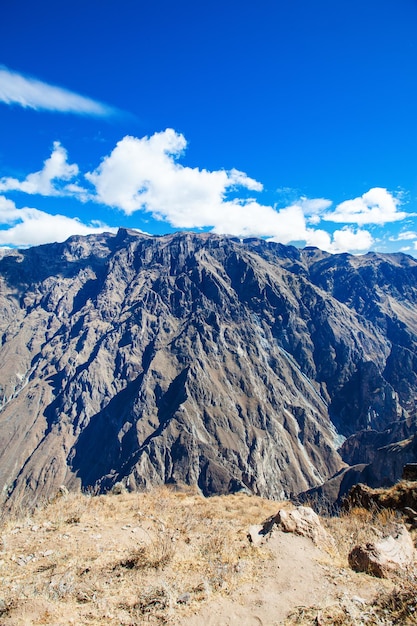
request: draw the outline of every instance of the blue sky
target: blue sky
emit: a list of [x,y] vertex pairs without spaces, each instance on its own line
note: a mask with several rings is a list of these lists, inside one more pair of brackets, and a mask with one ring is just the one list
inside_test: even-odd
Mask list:
[[190,0],[73,0],[69,2],[18,0],[3,0],[0,13],[0,246],[23,246],[63,240],[75,233],[84,234],[125,226],[156,235],[183,229],[261,237],[300,246],[315,245],[330,252],[405,251],[417,257],[417,0],[280,0],[195,2]]

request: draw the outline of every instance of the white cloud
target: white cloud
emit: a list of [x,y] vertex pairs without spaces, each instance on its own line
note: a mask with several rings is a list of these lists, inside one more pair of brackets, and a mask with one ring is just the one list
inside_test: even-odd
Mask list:
[[215,224],[217,214],[224,209],[225,197],[228,191],[239,187],[258,191],[262,190],[262,185],[242,172],[234,169],[228,172],[224,170],[210,171],[178,165],[177,160],[187,146],[185,138],[171,129],[150,136],[140,139],[128,136],[122,139],[111,153],[94,172],[89,173],[85,176],[96,188],[97,200],[113,207],[120,209],[129,215],[140,210],[148,212],[158,219],[166,220],[176,227],[202,227]]
[[304,216],[299,206],[293,206],[276,210],[269,206],[265,206],[253,201],[241,205],[236,201],[224,202],[223,209],[216,214],[214,225],[212,220],[209,225],[213,227],[213,232],[230,234],[241,237],[255,236],[260,237],[267,237],[285,244],[297,240],[305,240],[306,228]]
[[367,252],[375,242],[369,232],[365,230],[359,230],[355,231],[351,228],[347,226],[340,230],[336,230],[333,234],[321,229],[301,228],[301,223],[299,223],[298,237],[291,238],[287,241],[283,241],[280,237],[273,237],[272,240],[287,243],[294,241],[304,241],[306,246],[314,246],[320,249],[334,254],[335,253],[349,252],[354,253]]
[[240,187],[244,187],[250,190],[257,191],[259,192],[263,190],[263,185],[257,181],[249,177],[244,173],[235,169],[233,169],[228,172],[229,180],[229,186]]
[[59,142],[54,142],[51,156],[45,160],[43,169],[37,172],[29,174],[23,181],[10,177],[4,177],[0,179],[0,192],[15,191],[20,191],[29,194],[39,194],[44,196],[77,195],[82,199],[86,196],[86,191],[80,187],[74,184],[63,185],[62,183],[71,180],[79,174],[79,167],[75,164],[69,164],[67,161],[67,152]]
[[325,214],[321,217],[326,220],[341,223],[354,223],[358,225],[371,224],[383,225],[383,224],[402,220],[414,214],[398,210],[401,203],[400,198],[393,195],[384,188],[375,187],[371,189],[360,197],[343,202],[336,207],[334,211]]
[[400,241],[417,239],[417,232],[413,231],[405,231],[401,233],[400,232],[397,236],[393,236],[388,239],[391,241]]
[[305,220],[302,207],[296,205],[279,210],[260,204],[253,199],[228,199],[228,194],[241,188],[253,191],[262,191],[262,184],[236,169],[229,171],[222,170],[210,171],[182,166],[176,161],[186,147],[185,138],[170,128],[147,138],[125,137],[95,171],[85,176],[96,187],[97,201],[122,210],[128,215],[140,210],[150,213],[158,219],[168,221],[172,226],[180,228],[212,228],[214,232],[242,236],[277,237],[284,243],[294,240],[303,239],[306,231]]
[[305,197],[301,197],[297,202],[301,207],[305,216],[306,216],[307,222],[311,225],[317,225],[321,221],[321,217],[324,211],[330,207],[332,203],[331,201],[323,198],[311,199]]
[[72,235],[85,235],[103,232],[115,232],[115,228],[111,228],[104,224],[96,223],[87,225],[76,219],[67,217],[63,215],[52,215],[34,208],[17,208],[15,203],[0,195],[0,223],[10,227],[0,229],[0,245],[27,246],[64,241]]
[[[365,252],[374,244],[373,236],[359,225],[399,220],[412,215],[399,211],[400,200],[383,188],[374,188],[359,198],[342,203],[331,212],[331,201],[324,198],[300,198],[289,206],[279,207],[262,204],[252,197],[253,193],[262,191],[262,184],[237,169],[211,171],[183,166],[178,162],[188,145],[184,137],[171,128],[148,137],[139,138],[128,136],[124,137],[94,171],[84,174],[91,192],[82,186],[81,174],[77,165],[68,163],[67,153],[59,142],[55,142],[51,156],[45,161],[42,170],[28,175],[24,180],[9,178],[0,179],[0,192],[16,191],[47,196],[72,196],[82,201],[89,200],[115,208],[129,215],[139,212],[146,213],[177,228],[208,229],[220,234],[228,234],[242,237],[257,236],[287,244],[291,243],[313,245],[330,252]],[[32,208],[17,209],[13,202],[1,197],[0,222],[9,227],[0,231],[0,244],[23,245],[63,240],[72,234],[86,234],[110,229],[104,225],[84,224],[79,219],[71,219],[61,215],[51,215]],[[316,228],[322,219],[337,222],[357,223],[356,229],[347,225],[331,234],[328,230]]]
[[373,241],[369,232],[362,230],[354,231],[347,227],[331,235],[324,230],[316,229],[306,226],[318,223],[332,203],[324,198],[311,199],[304,197],[290,206],[279,209],[259,203],[253,199],[229,198],[230,192],[242,188],[252,191],[262,191],[262,185],[238,170],[224,171],[209,171],[181,166],[177,161],[187,147],[185,138],[170,128],[162,132],[146,138],[125,137],[95,171],[85,176],[96,188],[96,200],[110,206],[120,209],[129,215],[137,211],[144,211],[179,228],[212,228],[213,232],[230,234],[241,237],[254,236],[263,237],[284,243],[303,242],[333,252],[345,251],[351,249],[355,251],[368,250]]
[[346,226],[340,230],[335,231],[333,234],[333,239],[331,249],[328,251],[335,252],[363,252],[369,250],[374,243],[374,241],[371,235],[368,231],[359,229],[355,231],[351,228]]
[[4,66],[0,66],[0,101],[10,105],[18,105],[25,108],[91,116],[107,117],[115,113],[114,109],[101,103],[57,86],[50,85],[34,78],[10,70]]
[[301,197],[297,203],[301,206],[305,215],[318,215],[322,213],[332,205],[332,201],[322,198],[310,199],[305,197]]

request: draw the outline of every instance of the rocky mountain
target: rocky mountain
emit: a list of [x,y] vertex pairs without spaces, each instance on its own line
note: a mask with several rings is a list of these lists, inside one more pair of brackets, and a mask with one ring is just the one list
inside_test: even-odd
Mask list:
[[2,252],[0,260],[0,401],[0,484],[4,506],[29,505],[54,494],[62,483],[71,489],[105,491],[121,481],[129,490],[143,489],[152,484],[183,482],[198,485],[205,495],[242,490],[276,499],[317,487],[349,464],[376,462],[379,447],[414,436],[417,410],[417,260],[403,254],[331,255],[314,248],[299,249],[257,239],[241,240],[209,234],[180,233],[155,238],[122,228],[118,233],[69,238],[65,243]]

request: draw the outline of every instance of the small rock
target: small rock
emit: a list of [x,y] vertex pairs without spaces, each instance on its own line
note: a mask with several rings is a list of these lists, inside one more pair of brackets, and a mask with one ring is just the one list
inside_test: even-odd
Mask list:
[[190,593],[187,592],[178,597],[177,602],[179,604],[187,604],[190,602],[191,598],[191,597]]
[[90,597],[85,591],[81,590],[77,593],[77,601],[81,603],[86,603],[90,601],[91,599]]
[[20,555],[18,556],[16,561],[18,565],[23,566],[33,559],[34,559],[35,555],[33,554],[29,554],[31,555]]
[[122,493],[127,493],[127,490],[123,483],[119,482],[116,482],[111,489],[111,493],[117,495],[124,494]]
[[417,526],[417,512],[413,509],[410,507],[403,507],[402,512],[407,519],[408,523],[414,526]]
[[356,596],[352,596],[351,600],[356,603],[361,605],[365,605],[366,604],[366,600],[360,597],[355,595]]
[[267,534],[264,531],[264,525],[253,525],[249,527],[247,537],[251,543],[255,546],[259,546],[265,542]]
[[54,554],[54,551],[49,549],[50,550],[47,550],[41,553],[42,556],[45,557],[52,556],[50,555]]

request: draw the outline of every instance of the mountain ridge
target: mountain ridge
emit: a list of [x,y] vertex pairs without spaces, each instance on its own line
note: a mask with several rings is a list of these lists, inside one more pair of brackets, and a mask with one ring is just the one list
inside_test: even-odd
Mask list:
[[50,496],[63,483],[71,489],[107,490],[120,481],[133,491],[166,482],[196,484],[206,495],[244,490],[278,499],[316,487],[347,465],[338,450],[343,439],[371,429],[382,433],[401,419],[405,425],[401,432],[407,437],[415,433],[417,377],[417,321],[412,311],[417,299],[417,260],[402,254],[331,255],[314,248],[301,249],[252,238],[242,240],[210,234],[180,233],[155,237],[120,228],[119,233],[71,237],[67,242],[5,252],[0,259],[1,317],[0,382],[3,401],[0,416],[0,485],[6,507]]

